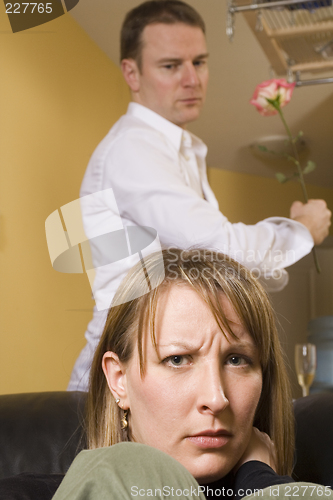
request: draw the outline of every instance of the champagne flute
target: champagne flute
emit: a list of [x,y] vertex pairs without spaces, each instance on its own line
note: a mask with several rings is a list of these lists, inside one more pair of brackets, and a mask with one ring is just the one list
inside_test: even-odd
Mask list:
[[306,344],[297,344],[295,347],[295,364],[298,381],[299,385],[302,387],[303,397],[309,395],[309,389],[313,381],[315,376],[316,366],[316,345],[308,343]]

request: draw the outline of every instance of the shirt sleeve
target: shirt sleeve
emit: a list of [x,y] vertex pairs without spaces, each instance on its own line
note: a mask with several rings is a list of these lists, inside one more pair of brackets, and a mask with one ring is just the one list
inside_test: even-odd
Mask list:
[[236,260],[251,269],[255,269],[258,276],[271,282],[271,288],[280,289],[286,284],[288,277],[284,268],[291,265],[311,251],[313,244],[312,237],[304,225],[290,219],[276,217],[264,220],[254,225],[246,225],[242,223],[233,224],[214,206],[201,197],[188,185],[181,169],[177,151],[169,145],[160,133],[154,131],[148,135],[146,131],[138,131],[120,137],[106,155],[103,184],[104,189],[113,188],[121,217],[135,224],[149,226],[157,230],[160,240],[165,247],[172,246],[183,248],[195,247],[208,248],[228,254]]
[[252,494],[270,486],[281,484],[291,483],[295,481],[289,476],[278,476],[273,469],[263,462],[257,461],[249,461],[242,465],[236,473],[234,485],[234,496],[235,500],[239,500],[245,496]]

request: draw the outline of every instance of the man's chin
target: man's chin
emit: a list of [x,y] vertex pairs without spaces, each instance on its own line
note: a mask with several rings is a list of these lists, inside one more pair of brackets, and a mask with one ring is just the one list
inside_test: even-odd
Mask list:
[[178,122],[174,121],[177,125],[181,127],[185,127],[187,124],[192,122],[198,119],[199,118],[201,109],[196,108],[194,109],[189,108],[182,113],[177,117],[177,121]]

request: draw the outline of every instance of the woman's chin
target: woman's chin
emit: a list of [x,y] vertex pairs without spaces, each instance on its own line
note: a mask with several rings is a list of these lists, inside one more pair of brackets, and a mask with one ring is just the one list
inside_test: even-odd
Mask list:
[[234,461],[226,460],[228,461],[215,460],[211,459],[215,457],[210,457],[209,456],[210,460],[205,460],[205,463],[196,464],[192,467],[187,467],[188,469],[198,482],[200,484],[208,484],[216,481],[224,477],[232,470],[235,465]]

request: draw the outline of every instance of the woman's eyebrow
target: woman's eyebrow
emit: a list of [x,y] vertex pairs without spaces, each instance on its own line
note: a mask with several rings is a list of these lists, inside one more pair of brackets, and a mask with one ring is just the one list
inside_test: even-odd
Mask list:
[[[156,344],[158,348],[165,347],[175,347],[184,349],[189,350],[198,350],[199,348],[193,344],[189,343],[182,342],[176,341],[172,341],[172,342],[165,344],[158,343]],[[230,342],[230,348],[254,349],[258,349],[254,342],[250,341],[240,342],[236,341],[234,342]]]
[[239,342],[235,341],[237,342],[230,342],[230,348],[234,348],[247,349],[256,350],[257,348],[257,347],[254,342]]
[[197,348],[194,344],[176,341],[172,341],[172,342],[166,344],[156,343],[157,347],[176,347],[189,350],[197,349]]

